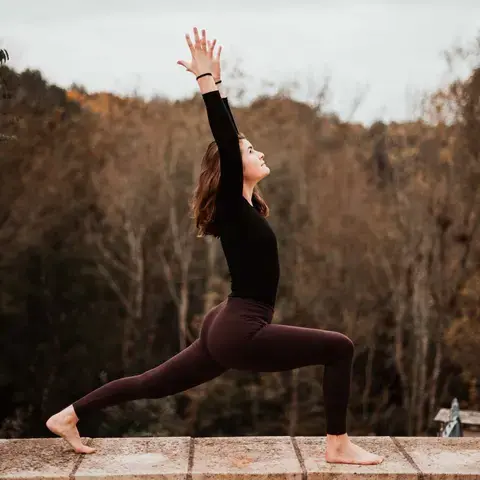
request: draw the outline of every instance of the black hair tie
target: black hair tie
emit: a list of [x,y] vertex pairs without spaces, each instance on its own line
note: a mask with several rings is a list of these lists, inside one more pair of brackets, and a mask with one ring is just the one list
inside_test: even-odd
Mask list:
[[200,77],[201,78],[208,75],[213,76],[213,74],[211,73],[206,73],[202,74],[196,77],[197,81]]

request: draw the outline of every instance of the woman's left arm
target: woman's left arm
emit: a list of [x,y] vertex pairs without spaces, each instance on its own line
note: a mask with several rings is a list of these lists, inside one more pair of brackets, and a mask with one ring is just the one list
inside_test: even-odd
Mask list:
[[[237,133],[238,133],[238,129],[236,124],[227,98],[227,94],[221,78],[221,72],[220,57],[222,49],[222,45],[218,45],[217,55],[212,57],[212,73],[216,84],[221,96],[223,102],[228,113],[232,123]],[[209,49],[212,48],[212,41],[207,41]]]
[[[222,99],[226,99],[227,97],[226,89],[221,81],[221,78],[218,78],[218,79],[214,77],[215,79],[215,81],[220,92]],[[217,83],[219,81],[222,83]]]
[[230,108],[228,100],[226,94],[224,97],[222,94],[222,100],[228,113],[232,123],[238,135],[239,132],[233,116],[233,114]]

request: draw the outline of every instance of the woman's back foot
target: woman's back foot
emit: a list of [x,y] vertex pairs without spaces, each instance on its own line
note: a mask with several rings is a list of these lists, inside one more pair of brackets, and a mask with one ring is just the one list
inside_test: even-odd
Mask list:
[[47,428],[53,433],[65,439],[73,448],[78,453],[83,453],[87,454],[94,453],[96,450],[83,444],[79,433],[75,423],[79,422],[71,405],[60,412],[50,417],[46,423]]

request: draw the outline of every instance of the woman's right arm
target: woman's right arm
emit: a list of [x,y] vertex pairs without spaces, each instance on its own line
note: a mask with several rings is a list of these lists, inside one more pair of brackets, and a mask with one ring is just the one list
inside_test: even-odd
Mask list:
[[238,136],[236,128],[224,103],[212,76],[208,75],[197,80],[206,108],[211,131],[219,150],[221,175],[220,186],[222,193],[222,198],[230,201],[234,201],[240,199],[243,193],[243,168]]

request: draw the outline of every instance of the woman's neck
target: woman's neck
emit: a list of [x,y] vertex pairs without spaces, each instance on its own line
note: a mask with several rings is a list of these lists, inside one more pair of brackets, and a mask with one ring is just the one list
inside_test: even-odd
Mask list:
[[253,199],[252,201],[253,195],[254,186],[243,183],[243,195],[249,203],[253,206]]

